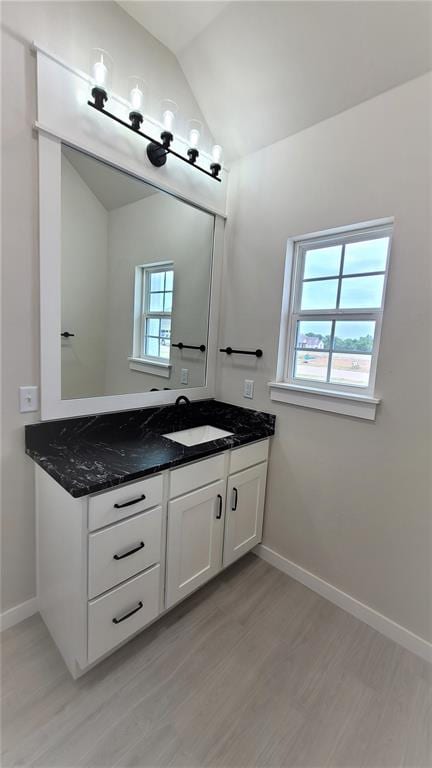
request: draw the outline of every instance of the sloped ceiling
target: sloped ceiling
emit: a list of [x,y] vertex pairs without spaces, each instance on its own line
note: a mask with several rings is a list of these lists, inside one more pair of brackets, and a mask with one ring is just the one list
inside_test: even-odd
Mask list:
[[138,201],[157,193],[157,189],[90,156],[66,146],[62,146],[62,154],[71,164],[84,182],[107,211],[111,211]]
[[[280,2],[266,1],[226,3],[203,27],[198,22],[189,41],[179,35],[178,43],[168,43],[181,27],[182,12],[192,4],[179,1],[172,3],[133,2],[133,6],[140,6],[140,23],[145,24],[148,17],[155,29],[155,15],[161,13],[170,29],[162,31],[168,46],[174,50],[215,139],[224,146],[227,159],[233,160],[295,133],[422,74],[432,68],[431,24],[432,4],[428,2],[368,2],[361,0],[354,2]],[[198,17],[205,2],[195,2]],[[146,6],[152,6],[147,17]]]
[[158,39],[176,55],[192,41],[224,8],[229,3],[221,0],[206,0],[201,2],[197,0],[146,0],[142,3],[138,0],[119,0],[119,5],[130,15]]

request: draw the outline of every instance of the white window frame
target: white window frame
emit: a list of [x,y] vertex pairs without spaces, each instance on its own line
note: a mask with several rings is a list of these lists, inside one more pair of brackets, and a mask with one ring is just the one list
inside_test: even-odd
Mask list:
[[173,307],[170,312],[150,312],[148,308],[148,300],[150,277],[152,273],[164,271],[174,271],[174,261],[163,261],[138,265],[135,269],[134,298],[133,339],[133,353],[129,360],[129,369],[145,373],[149,373],[167,378],[170,376],[172,365],[169,359],[154,356],[146,355],[144,351],[145,347],[145,338],[146,320],[150,317],[168,317],[172,319]]
[[[270,393],[273,400],[370,419],[374,419],[379,399],[375,395],[375,383],[392,241],[393,218],[389,218],[292,238],[288,241],[284,285],[276,380],[270,383]],[[306,251],[338,244],[344,246],[349,243],[375,239],[388,236],[389,240],[385,270],[381,307],[372,308],[313,310],[300,310],[300,304]],[[294,369],[297,324],[299,320],[318,320],[322,321],[341,320],[371,320],[376,322],[368,387],[346,385],[295,378]],[[338,296],[340,295],[343,264],[342,257],[339,272]],[[374,273],[359,273],[360,277]]]

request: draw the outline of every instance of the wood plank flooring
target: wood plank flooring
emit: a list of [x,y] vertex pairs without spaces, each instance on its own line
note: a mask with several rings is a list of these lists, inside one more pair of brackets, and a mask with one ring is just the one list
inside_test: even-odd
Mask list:
[[59,768],[94,767],[251,768],[255,766],[369,768],[432,767],[432,679],[429,665],[269,565],[251,555],[244,558],[82,678],[73,682],[39,615],[31,618],[2,634],[2,766],[33,766]]

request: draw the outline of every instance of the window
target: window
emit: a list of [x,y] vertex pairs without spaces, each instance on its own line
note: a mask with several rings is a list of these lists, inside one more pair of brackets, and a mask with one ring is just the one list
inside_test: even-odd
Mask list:
[[[287,258],[286,284],[284,288],[285,318],[282,322],[277,381],[270,386],[279,390],[285,387],[295,390],[325,396],[372,404],[374,418],[376,402],[374,388],[392,230],[391,223],[387,223],[373,226],[364,226],[299,239],[292,242]],[[309,396],[303,404],[299,397],[290,400],[288,396],[281,397],[272,388],[272,398],[320,408]],[[327,403],[324,410],[335,410]],[[358,412],[361,406],[351,406]],[[339,412],[348,412],[339,406]]]
[[[170,363],[171,330],[174,282],[174,274],[172,262],[146,265],[137,267],[135,275],[135,296],[133,357],[129,358],[131,368],[149,372],[149,366],[158,366],[168,368]],[[169,372],[159,371],[159,375],[169,376]]]

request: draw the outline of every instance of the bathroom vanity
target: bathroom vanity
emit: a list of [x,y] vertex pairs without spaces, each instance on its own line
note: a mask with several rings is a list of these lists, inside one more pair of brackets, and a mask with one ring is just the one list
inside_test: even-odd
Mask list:
[[[216,180],[211,173],[201,174],[177,158],[185,140],[175,135],[171,159],[164,168],[155,167],[137,146],[138,136],[115,121],[108,121],[87,105],[89,82],[84,75],[36,46],[39,203],[41,342],[41,423],[26,426],[26,452],[36,463],[37,531],[37,592],[40,611],[74,678],[80,675],[261,541],[269,440],[274,431],[274,416],[214,401],[216,372],[222,354],[241,354],[252,372],[260,369],[262,353],[251,351],[259,341],[240,334],[235,338],[219,340],[219,318],[226,210],[226,172]],[[119,118],[129,119],[124,100],[110,92],[110,102]],[[176,404],[187,395],[192,402]]]
[[261,541],[269,443],[274,430],[275,416],[208,400],[198,402],[29,425],[26,429],[26,450],[36,463],[38,570],[38,598],[40,612],[72,675],[77,677],[254,547]]

